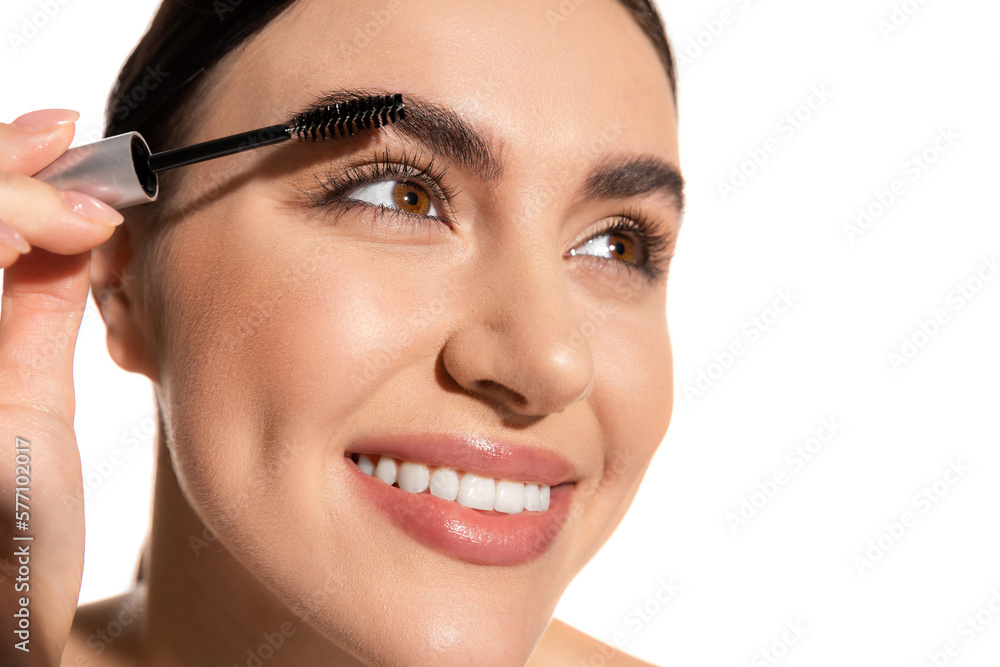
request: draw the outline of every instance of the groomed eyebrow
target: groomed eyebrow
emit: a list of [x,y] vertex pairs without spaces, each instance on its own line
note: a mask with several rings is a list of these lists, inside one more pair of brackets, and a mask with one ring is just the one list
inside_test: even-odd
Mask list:
[[608,159],[598,164],[591,172],[585,181],[583,192],[585,197],[609,199],[626,198],[646,194],[657,193],[671,200],[679,215],[683,215],[685,203],[684,192],[685,182],[681,173],[675,166],[658,158],[646,156]]
[[[465,121],[457,111],[409,93],[403,93],[405,117],[379,131],[396,133],[424,146],[433,153],[442,155],[488,182],[498,181],[503,176],[503,164],[492,148],[497,142]],[[653,156],[621,156],[605,159],[596,165],[585,178],[581,194],[586,199],[621,199],[648,194],[660,194],[671,200],[679,215],[684,214],[684,179],[675,165]],[[308,112],[358,97],[383,96],[393,92],[379,89],[353,88],[326,92],[301,112]]]
[[[410,94],[404,94],[405,112],[404,118],[386,126],[381,131],[395,132],[425,146],[433,153],[440,154],[470,171],[486,181],[497,181],[502,175],[502,166],[485,134],[474,129],[454,110]],[[338,90],[325,93],[303,111],[316,110],[357,97],[382,96],[390,93],[382,90],[354,88]]]

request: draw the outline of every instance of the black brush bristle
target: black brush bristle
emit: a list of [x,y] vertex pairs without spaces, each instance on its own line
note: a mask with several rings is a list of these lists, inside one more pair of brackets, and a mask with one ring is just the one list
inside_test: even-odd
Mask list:
[[405,118],[405,105],[400,94],[352,99],[328,105],[318,109],[294,117],[288,124],[290,134],[302,140],[317,141],[321,139],[344,137],[373,130]]
[[350,99],[307,112],[294,117],[287,123],[257,129],[155,154],[148,156],[148,170],[155,173],[285,141],[292,137],[312,141],[353,135],[357,132],[367,132],[405,118],[405,106],[401,94]]

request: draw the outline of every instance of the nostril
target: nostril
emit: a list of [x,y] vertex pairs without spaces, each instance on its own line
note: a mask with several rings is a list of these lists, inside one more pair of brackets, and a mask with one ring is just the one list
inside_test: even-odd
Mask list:
[[478,380],[477,385],[481,390],[488,391],[495,391],[506,395],[516,406],[521,407],[527,404],[527,400],[525,396],[513,390],[498,382],[486,379],[488,380]]

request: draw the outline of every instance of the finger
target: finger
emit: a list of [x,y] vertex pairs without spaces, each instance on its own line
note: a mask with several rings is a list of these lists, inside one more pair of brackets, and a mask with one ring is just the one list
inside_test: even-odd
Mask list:
[[29,252],[31,248],[27,241],[15,230],[0,220],[0,269],[5,268],[10,265],[23,254]]
[[37,248],[3,271],[3,292],[0,301],[0,396],[5,404],[20,404],[57,414],[72,424],[75,406],[72,376],[73,352],[88,292],[90,252],[67,256]]
[[61,109],[49,109],[26,113],[16,119],[11,124],[0,123],[0,172],[9,172],[31,176],[47,166],[66,151],[72,141],[75,131],[75,122],[79,117],[79,112]]
[[0,173],[0,220],[15,231],[33,247],[39,247],[61,254],[76,254],[93,248],[107,240],[111,235],[115,227],[123,221],[123,216],[110,206],[88,195],[71,191],[60,191],[48,184],[20,174]]

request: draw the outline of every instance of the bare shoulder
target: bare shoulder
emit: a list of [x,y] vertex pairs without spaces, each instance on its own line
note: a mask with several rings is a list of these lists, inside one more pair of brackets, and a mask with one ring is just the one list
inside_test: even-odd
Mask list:
[[656,667],[656,666],[629,655],[576,629],[557,619],[553,619],[528,663],[528,667],[577,667],[581,664],[599,664],[611,667]]
[[141,625],[139,621],[144,608],[142,604],[142,591],[135,589],[126,593],[78,607],[74,618],[69,637],[61,659],[60,667],[134,667],[137,663]]

